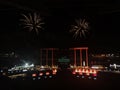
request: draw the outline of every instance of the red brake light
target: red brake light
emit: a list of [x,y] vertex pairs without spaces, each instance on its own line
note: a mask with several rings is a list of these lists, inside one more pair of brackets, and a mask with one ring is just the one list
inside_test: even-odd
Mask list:
[[36,77],[37,75],[36,74],[32,74],[32,77]]
[[89,73],[87,69],[86,72],[87,73]]
[[98,72],[95,70],[94,69],[93,74],[96,74]]
[[52,71],[56,73],[58,71],[55,69]]
[[54,71],[55,72],[57,72],[56,68]]
[[75,68],[75,72],[78,72],[77,68],[76,70]]
[[90,68],[90,73],[92,73],[92,70]]
[[40,73],[39,76],[42,76],[43,74],[44,73]]
[[86,70],[86,75],[90,75],[90,74],[89,70]]
[[97,76],[97,74],[93,74],[93,76]]
[[85,73],[85,69],[83,69],[82,72]]
[[54,75],[56,75],[56,72],[51,73]]
[[46,71],[46,75],[49,75],[51,73],[47,72]]
[[93,76],[97,76],[97,71],[95,69],[93,72]]
[[55,68],[52,72],[53,75],[56,75],[57,71]]
[[82,73],[82,71],[83,70],[79,69],[79,73]]
[[80,75],[82,75],[82,72],[79,72]]
[[77,73],[74,71],[71,73],[75,75]]

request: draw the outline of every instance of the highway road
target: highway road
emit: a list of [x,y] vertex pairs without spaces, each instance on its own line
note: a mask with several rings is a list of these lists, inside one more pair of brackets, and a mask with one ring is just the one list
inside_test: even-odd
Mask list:
[[76,77],[68,70],[63,70],[59,72],[58,72],[55,78],[38,80],[9,80],[5,79],[0,81],[0,89],[3,90],[30,90],[28,89],[37,90],[41,90],[39,89],[46,90],[71,90],[69,89],[74,90],[82,89],[87,90],[93,90],[91,89],[95,90],[97,89],[98,90],[103,90],[107,89],[106,90],[110,89],[114,90],[116,89],[118,90],[120,87],[119,88],[120,75],[115,73],[101,72],[98,73],[98,76],[96,80],[86,78],[82,78]]

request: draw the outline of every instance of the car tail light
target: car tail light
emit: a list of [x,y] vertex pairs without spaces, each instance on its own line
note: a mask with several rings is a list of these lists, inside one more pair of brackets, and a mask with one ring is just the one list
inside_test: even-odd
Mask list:
[[88,69],[87,71],[86,69],[86,73],[89,73]]
[[82,71],[83,70],[79,69],[79,73],[82,73]]
[[89,70],[86,70],[86,75],[90,75],[90,74]]
[[52,74],[55,75],[56,75],[57,71],[57,69],[53,69],[55,70],[52,70]]
[[92,69],[90,69],[90,73],[92,73]]
[[56,72],[51,73],[54,75],[56,75]]
[[76,70],[75,68],[75,72],[78,72],[77,68]]
[[46,71],[46,75],[49,75],[51,73],[47,72]]
[[83,68],[82,73],[85,73],[85,69],[84,70]]
[[80,75],[82,75],[82,72],[79,72]]
[[57,72],[56,68],[54,71],[55,72]]
[[97,76],[97,71],[95,69],[93,72],[93,76]]
[[71,73],[75,75],[77,73],[74,71]]
[[94,69],[93,74],[96,74],[98,72],[95,70]]
[[42,76],[43,74],[44,73],[39,73],[39,76]]
[[37,75],[36,74],[32,74],[32,77],[36,77]]
[[93,74],[93,76],[97,76],[97,74]]

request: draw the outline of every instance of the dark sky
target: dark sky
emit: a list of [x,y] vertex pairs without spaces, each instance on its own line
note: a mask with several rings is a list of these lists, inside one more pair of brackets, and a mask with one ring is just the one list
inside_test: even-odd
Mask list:
[[[5,0],[0,2],[1,7],[0,5],[0,47],[1,49],[6,48],[30,48],[51,47],[72,47],[87,46],[91,48],[120,48],[120,42],[119,44],[120,34],[120,9],[119,2],[114,0],[114,1],[110,0],[106,1],[94,0],[88,1],[90,0],[50,0],[37,1],[33,0],[23,0],[25,1],[20,0],[16,0],[8,1],[10,0]],[[20,26],[20,22],[21,14],[24,13],[30,13],[33,12],[39,12],[44,19],[43,19],[45,23],[44,28],[45,29],[41,31],[38,36],[34,36],[29,32],[21,27]],[[70,26],[76,17],[77,18],[83,18],[83,17],[87,19],[89,21],[90,25],[90,32],[86,39],[76,39],[78,40],[73,39],[71,34],[68,32],[70,28]]]

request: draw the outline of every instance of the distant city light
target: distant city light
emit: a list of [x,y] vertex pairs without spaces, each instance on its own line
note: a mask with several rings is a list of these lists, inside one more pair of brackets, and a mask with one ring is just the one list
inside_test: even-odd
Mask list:
[[32,67],[34,67],[34,64],[29,65]]
[[100,65],[92,65],[91,68],[93,69],[100,70],[104,69],[104,66]]
[[114,63],[113,65],[111,64],[110,63],[110,67],[116,68],[115,69],[120,67],[120,65],[118,65]]
[[27,70],[28,69],[24,69],[23,72],[26,72]]
[[0,72],[3,72],[3,70],[0,70]]
[[41,66],[41,68],[44,68],[44,66]]
[[25,67],[28,67],[28,63],[27,64],[26,62]]

